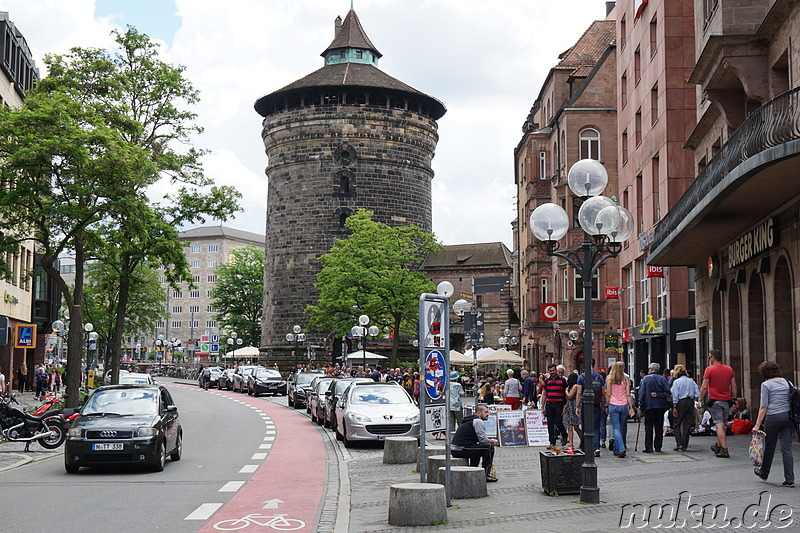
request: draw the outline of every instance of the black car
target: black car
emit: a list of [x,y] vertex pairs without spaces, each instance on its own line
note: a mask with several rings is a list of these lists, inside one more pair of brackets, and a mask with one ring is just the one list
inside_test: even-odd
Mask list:
[[287,395],[287,382],[281,375],[279,371],[272,368],[259,368],[249,373],[247,377],[247,393],[257,397],[261,394]]
[[238,391],[244,394],[247,390],[247,375],[255,369],[264,368],[259,365],[238,365],[232,377],[232,391]]
[[233,386],[233,375],[235,371],[234,369],[224,369],[220,375],[217,382],[217,386],[219,390],[227,389],[228,390],[232,390]]
[[288,404],[290,407],[299,408],[306,405],[311,383],[315,377],[322,375],[322,372],[295,372],[290,378],[288,384]]
[[335,410],[341,396],[350,384],[354,382],[375,382],[370,378],[338,378],[330,383],[328,390],[325,393],[325,398],[323,402],[323,413],[322,417],[323,425],[332,429],[335,431],[336,427],[336,421]]
[[323,415],[323,404],[325,400],[325,393],[328,389],[330,383],[336,378],[323,376],[319,376],[313,380],[307,403],[307,409],[310,413],[312,422],[316,422],[319,426],[323,424],[322,413]]
[[107,385],[96,390],[82,408],[80,414],[68,430],[64,453],[65,469],[68,473],[77,473],[81,466],[92,466],[130,464],[146,466],[155,471],[163,471],[168,454],[173,462],[180,460],[182,453],[182,432],[177,407],[167,389],[162,385]]

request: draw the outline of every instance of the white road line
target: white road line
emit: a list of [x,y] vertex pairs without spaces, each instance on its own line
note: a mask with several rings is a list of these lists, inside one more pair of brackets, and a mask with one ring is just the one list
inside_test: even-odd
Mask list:
[[236,492],[244,485],[245,481],[230,481],[223,486],[218,492]]
[[187,516],[184,520],[207,520],[224,504],[220,503],[202,503],[197,509]]
[[239,473],[245,474],[246,473],[254,473],[259,467],[259,465],[245,465],[240,469]]
[[270,442],[275,440],[275,436],[265,436],[263,440],[265,441],[269,441]]
[[271,449],[272,444],[261,444],[260,446],[259,444],[259,449]]
[[264,433],[267,435],[275,435],[276,433],[276,431],[274,430],[268,430]]
[[251,458],[251,460],[262,460],[266,458],[268,454],[266,453],[255,453]]

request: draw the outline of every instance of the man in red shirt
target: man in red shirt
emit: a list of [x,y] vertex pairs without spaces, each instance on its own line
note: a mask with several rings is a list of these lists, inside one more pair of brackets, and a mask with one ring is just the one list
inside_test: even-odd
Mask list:
[[700,394],[701,408],[705,404],[716,427],[717,443],[710,447],[717,457],[725,458],[729,457],[726,440],[725,425],[727,421],[732,404],[737,395],[737,390],[734,372],[730,366],[723,364],[721,352],[717,350],[709,350],[709,366],[705,369]]

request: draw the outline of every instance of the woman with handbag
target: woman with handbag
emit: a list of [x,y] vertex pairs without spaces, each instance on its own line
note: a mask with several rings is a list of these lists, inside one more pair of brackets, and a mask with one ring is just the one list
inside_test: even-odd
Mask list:
[[766,434],[763,460],[761,467],[754,468],[754,473],[764,481],[768,478],[778,441],[780,439],[785,481],[784,479],[783,486],[794,487],[794,473],[792,451],[792,439],[795,425],[791,422],[789,396],[790,390],[788,382],[782,377],[779,365],[773,361],[764,361],[759,365],[758,370],[762,378],[760,405],[756,422],[752,430],[755,434],[763,427]]
[[684,366],[679,364],[674,367],[673,374],[673,380],[671,386],[673,431],[676,442],[675,451],[687,451],[690,434],[690,429],[694,419],[694,403],[699,397],[699,389],[696,383],[689,376]]

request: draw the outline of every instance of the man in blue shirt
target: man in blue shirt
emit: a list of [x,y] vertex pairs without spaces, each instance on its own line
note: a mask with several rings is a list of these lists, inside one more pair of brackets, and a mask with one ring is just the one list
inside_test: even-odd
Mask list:
[[660,364],[654,362],[649,365],[649,374],[641,380],[637,402],[643,414],[645,423],[645,442],[644,453],[662,452],[664,415],[670,406],[669,399],[671,393],[669,383],[660,373]]
[[533,396],[535,396],[535,381],[529,374],[528,370],[521,370],[521,376],[523,380],[522,387],[523,403],[527,405],[531,402]]
[[[593,444],[596,458],[600,456],[600,437],[601,413],[605,406],[605,382],[602,376],[592,369],[594,400],[593,424],[594,428],[594,440]],[[580,374],[577,381],[576,406],[576,414],[582,417],[582,400],[585,383],[585,378],[584,374]],[[581,448],[584,448],[583,436],[581,434]]]

